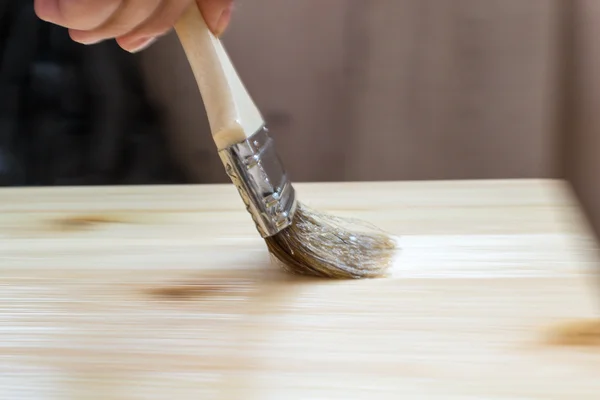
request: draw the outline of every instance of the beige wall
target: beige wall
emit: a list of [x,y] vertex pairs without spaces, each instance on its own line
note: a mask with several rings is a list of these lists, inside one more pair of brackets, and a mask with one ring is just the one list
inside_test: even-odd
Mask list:
[[600,145],[600,2],[596,0],[578,0],[573,2],[572,34],[568,53],[564,56],[570,61],[567,81],[569,90],[566,104],[570,118],[566,121],[565,128],[566,169],[567,174],[596,231],[600,233]]
[[[273,131],[282,157],[294,181],[538,177],[560,176],[561,167],[558,136],[561,92],[560,70],[561,0],[302,0],[262,0],[258,2],[239,2],[231,28],[223,39],[239,71]],[[209,135],[202,103],[175,35],[170,35],[142,55],[152,93],[164,106],[179,157],[198,182],[226,181]]]
[[355,1],[349,27],[354,45],[359,44],[349,60],[355,73],[349,81],[353,103],[348,115],[353,117],[350,130],[358,160],[351,170],[351,178],[364,180],[379,179],[414,179],[540,177],[558,175],[557,131],[556,118],[559,104],[557,59],[560,18],[556,0],[536,0],[385,0],[381,1]]

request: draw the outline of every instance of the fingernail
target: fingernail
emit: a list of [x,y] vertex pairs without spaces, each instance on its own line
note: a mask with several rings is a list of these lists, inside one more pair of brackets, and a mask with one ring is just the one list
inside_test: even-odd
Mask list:
[[87,32],[70,29],[69,34],[72,40],[78,43],[85,45],[91,45],[99,43],[107,39],[106,38],[94,36],[90,36]]
[[137,40],[133,42],[129,45],[127,47],[129,52],[132,53],[136,53],[144,50],[153,44],[157,39],[157,37],[151,37],[149,38],[142,38]]
[[232,13],[233,5],[234,4],[230,4],[221,14],[215,26],[214,33],[217,37],[221,36],[227,28],[230,22]]
[[82,44],[85,45],[92,45],[100,43],[106,40],[107,39],[93,39],[95,40],[77,41],[77,42]]

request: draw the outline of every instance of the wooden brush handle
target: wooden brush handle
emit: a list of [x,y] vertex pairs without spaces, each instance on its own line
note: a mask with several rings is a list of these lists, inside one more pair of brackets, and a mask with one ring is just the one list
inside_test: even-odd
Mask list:
[[243,141],[259,130],[265,124],[260,112],[245,88],[221,42],[208,28],[195,1],[180,19],[174,27],[185,52],[204,102],[214,141],[219,150]]

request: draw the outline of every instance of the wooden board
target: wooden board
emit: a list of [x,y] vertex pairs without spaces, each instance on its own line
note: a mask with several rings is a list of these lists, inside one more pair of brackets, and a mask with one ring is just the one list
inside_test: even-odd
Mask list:
[[592,274],[597,267],[596,247],[569,191],[560,181],[525,181],[299,184],[300,197],[310,205],[342,215],[352,215],[374,223],[400,237],[402,249],[390,278],[365,281],[333,282],[290,277],[269,265],[264,246],[232,186],[20,189],[2,189],[0,195],[0,399],[262,399],[597,399],[600,392],[600,351],[593,347],[560,346],[547,341],[547,327],[597,315],[599,288]]

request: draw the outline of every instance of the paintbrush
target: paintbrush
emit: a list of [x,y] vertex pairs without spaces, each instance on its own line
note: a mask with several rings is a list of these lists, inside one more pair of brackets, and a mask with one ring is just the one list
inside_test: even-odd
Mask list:
[[184,50],[202,96],[213,138],[227,174],[236,187],[270,253],[288,271],[298,274],[332,278],[370,278],[382,276],[389,269],[396,251],[396,241],[385,232],[362,221],[341,218],[312,210],[297,200],[296,193],[276,152],[273,140],[265,126],[265,122],[260,112],[245,88],[220,40],[209,30],[195,2],[176,24],[175,29]]

